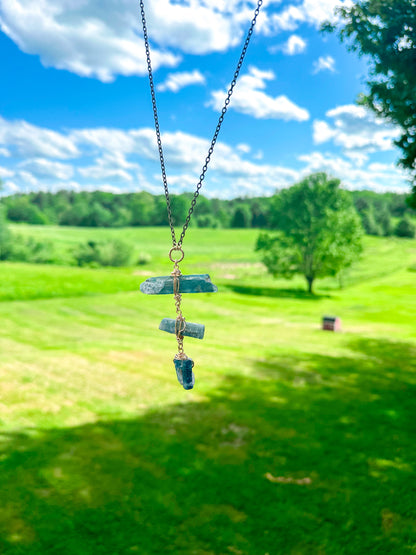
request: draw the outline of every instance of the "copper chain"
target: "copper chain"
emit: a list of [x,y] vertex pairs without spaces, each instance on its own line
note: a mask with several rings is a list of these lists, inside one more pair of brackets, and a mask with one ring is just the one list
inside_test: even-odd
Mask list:
[[162,176],[167,207],[168,219],[172,236],[173,246],[181,247],[193,213],[205,176],[220,130],[223,121],[228,108],[233,91],[236,84],[259,13],[264,0],[258,0],[257,4],[240,56],[234,75],[227,93],[225,101],[205,160],[191,203],[179,240],[177,242],[175,233],[171,208],[170,196],[168,186],[159,123],[154,83],[147,29],[144,7],[144,0],[140,0],[140,6],[146,55],[154,119]]

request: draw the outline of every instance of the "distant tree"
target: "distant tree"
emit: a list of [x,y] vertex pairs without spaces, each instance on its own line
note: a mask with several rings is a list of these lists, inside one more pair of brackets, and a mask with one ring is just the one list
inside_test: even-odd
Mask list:
[[409,207],[407,201],[406,195],[391,194],[390,203],[390,212],[392,216],[397,217],[403,217],[405,213],[409,210]]
[[396,236],[403,237],[414,238],[416,234],[416,226],[414,222],[410,217],[411,216],[406,215],[398,222],[394,232]]
[[110,227],[113,219],[113,217],[109,209],[104,207],[98,200],[93,202],[91,207],[80,223],[80,225],[88,227]]
[[25,222],[31,224],[43,225],[48,223],[47,217],[43,214],[35,204],[32,204],[27,196],[22,196],[20,197],[16,197],[13,203],[8,206],[7,213],[7,217],[10,221],[21,222]]
[[252,215],[249,206],[246,204],[240,204],[235,207],[231,223],[231,228],[245,228],[250,227]]
[[59,220],[57,213],[59,208],[58,203],[58,198],[57,194],[53,194],[49,192],[39,191],[29,195],[30,202],[37,207],[42,214],[46,217],[47,222],[53,224],[57,224]]
[[382,231],[382,235],[385,236],[390,236],[393,234],[394,228],[393,223],[388,210],[386,207],[383,207],[378,214],[377,219]]
[[267,211],[266,206],[264,200],[262,203],[260,199],[255,199],[251,204],[251,210],[252,216],[251,223],[251,227],[256,228],[267,228]]
[[360,214],[369,209],[371,205],[369,199],[363,196],[357,196],[354,191],[353,194],[353,199],[354,205],[359,214]]
[[291,277],[296,274],[303,274],[308,284],[308,291],[312,293],[314,280],[325,276],[338,274],[341,270],[350,266],[356,259],[361,251],[362,227],[358,216],[353,206],[351,197],[347,192],[340,189],[340,180],[328,177],[325,173],[318,173],[309,176],[296,185],[282,191],[273,198],[273,226],[279,230],[276,234],[260,233],[255,250],[261,251],[263,261],[269,272],[275,276]]
[[219,227],[219,223],[217,219],[211,214],[204,214],[196,217],[195,220],[197,227],[204,228],[217,228]]
[[381,236],[383,233],[382,227],[376,219],[375,212],[372,204],[369,204],[368,208],[364,209],[361,213],[361,218],[362,224],[366,234],[370,235]]
[[[171,195],[170,199],[172,214],[175,226],[182,228],[188,213],[190,203],[188,195],[182,194],[180,195]],[[165,209],[166,212],[166,206]]]
[[47,197],[47,207],[44,208],[40,207],[44,212],[47,216],[50,221],[57,224],[60,224],[63,215],[68,208],[71,204],[70,196],[75,193],[67,191],[61,190],[55,193],[46,193]]
[[[195,208],[195,212],[196,216],[208,215],[212,214],[212,204],[211,200],[202,195],[199,195]],[[185,195],[187,205],[189,206],[192,199],[192,196],[188,194]]]
[[130,210],[122,206],[115,206],[112,215],[112,219],[110,225],[113,227],[125,227],[130,225],[132,218],[132,214]]
[[0,261],[7,260],[10,256],[12,249],[12,237],[10,232],[5,221],[4,217],[0,213]]
[[65,210],[61,214],[59,220],[59,225],[74,226],[79,226],[83,225],[83,221],[88,215],[89,211],[89,207],[83,199],[79,197],[73,204],[69,204]]
[[413,184],[412,206],[416,208],[416,35],[416,0],[359,0],[336,9],[340,17],[338,25],[324,24],[324,30],[332,30],[338,29],[341,40],[348,41],[349,49],[365,56],[371,66],[367,83],[368,93],[360,97],[360,103],[368,107],[377,115],[399,126],[402,134],[395,144],[401,149],[402,155],[399,161],[400,165],[411,172]]
[[[0,204],[0,260],[5,260],[8,258],[12,248],[11,234],[8,228],[4,214],[5,210],[3,206]],[[0,193],[3,188],[2,182],[0,179]]]
[[94,191],[90,193],[92,202],[97,204],[101,206],[110,211],[111,211],[115,204],[118,195],[111,193],[103,191]]
[[140,226],[155,225],[154,219],[155,205],[155,201],[154,196],[147,192],[134,193],[128,203],[128,207],[131,212],[131,225],[136,226]]
[[168,217],[166,204],[166,200],[164,195],[159,195],[154,198],[154,208],[153,217],[150,225],[158,226],[162,225],[163,226],[168,225]]
[[406,201],[406,195],[402,194],[388,193],[377,193],[373,191],[363,190],[361,191],[352,191],[351,194],[356,208],[361,218],[364,229],[367,234],[389,236],[394,233],[393,218],[402,217],[406,212],[410,213],[413,211],[409,207]]
[[226,201],[221,200],[217,199],[211,199],[210,201],[212,213],[218,223],[219,227],[226,228],[230,226],[231,217],[232,217]]

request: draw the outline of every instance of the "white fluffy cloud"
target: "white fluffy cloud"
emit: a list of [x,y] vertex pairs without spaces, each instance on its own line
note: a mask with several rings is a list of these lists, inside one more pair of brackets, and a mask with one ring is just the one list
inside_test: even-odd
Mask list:
[[[232,0],[228,2],[222,1],[200,0],[190,0],[180,3],[170,0],[158,0],[154,2],[149,2],[147,6],[149,25],[149,32],[154,40],[162,47],[172,47],[177,48],[186,53],[197,54],[205,54],[211,52],[221,52],[239,43],[252,17],[255,1]],[[264,10],[260,16],[265,17]]]
[[300,24],[305,23],[318,27],[324,20],[335,20],[335,9],[340,6],[352,5],[352,0],[321,0],[318,2],[315,0],[303,0],[299,3],[291,3],[278,12],[271,15],[267,21],[267,31],[270,33],[281,30],[292,31],[296,30]]
[[[14,179],[19,185],[21,190],[26,192],[30,189],[34,190],[35,189],[45,189],[41,181],[34,175],[30,172],[24,170],[20,170],[15,173]],[[6,187],[8,188],[9,183],[6,180]]]
[[1,191],[1,195],[10,195],[21,192],[21,190],[19,186],[13,181],[9,179],[8,179],[4,186],[3,186]]
[[[63,187],[77,190],[97,188],[110,191],[145,189],[156,193],[161,191],[157,149],[153,128],[143,128],[127,130],[102,128],[76,129],[61,133],[33,126],[23,121],[13,123],[2,119],[3,127],[14,131],[0,136],[12,153],[8,161],[9,167],[2,167],[0,173],[4,180],[6,193],[43,189],[56,190]],[[213,156],[208,178],[210,186],[205,195],[228,197],[233,194],[271,194],[277,186],[286,186],[296,180],[298,172],[294,169],[259,162],[259,157],[253,156],[249,145],[240,143],[233,147],[222,142],[218,142]],[[178,131],[163,133],[162,138],[170,185],[174,187],[174,192],[194,189],[210,144],[208,139]],[[32,156],[38,149],[39,136],[47,138],[58,138],[59,148],[51,149],[49,143],[45,143],[42,156]],[[71,164],[61,162],[71,155]]]
[[243,153],[248,153],[252,150],[251,149],[250,145],[243,143],[241,143],[236,146],[237,150]]
[[14,174],[14,172],[6,168],[0,166],[0,178],[8,178],[13,176]]
[[305,51],[307,44],[305,40],[298,35],[294,34],[289,37],[283,48],[283,52],[288,55],[293,55],[301,53]]
[[314,152],[309,154],[300,156],[298,159],[306,164],[302,171],[303,175],[307,175],[313,172],[324,171],[341,179],[343,186],[351,190],[358,189],[367,189],[379,192],[393,191],[401,193],[407,192],[407,188],[405,184],[405,173],[398,168],[390,164],[372,163],[365,167],[359,167],[354,163],[343,158],[332,154],[326,154],[319,152]]
[[339,156],[331,154],[325,154],[321,152],[313,152],[308,154],[302,155],[298,159],[306,164],[304,171],[306,174],[319,171],[325,171],[332,175],[341,176],[346,177],[352,168],[351,162]]
[[[140,166],[136,163],[129,162],[126,158],[123,152],[111,151],[112,152],[104,151],[101,157],[95,159],[94,165],[86,166],[78,168],[78,172],[82,177],[94,180],[101,181],[109,180],[115,183],[133,183],[136,171],[140,171]],[[133,176],[130,170],[134,171]]]
[[165,91],[169,90],[176,93],[181,89],[187,86],[197,84],[203,85],[206,81],[204,76],[197,70],[190,72],[183,72],[169,73],[165,81],[157,86],[157,90],[161,91]]
[[397,138],[400,133],[400,129],[388,124],[383,120],[376,118],[372,113],[361,106],[353,105],[344,105],[328,111],[325,115],[332,120],[330,123],[320,120],[314,121],[314,140],[316,144],[321,144],[332,140],[337,146],[341,146],[352,158],[356,152],[363,154],[376,151],[385,151],[393,148],[393,140]]
[[94,180],[104,181],[109,180],[119,182],[132,182],[133,178],[130,173],[124,170],[115,168],[109,168],[102,165],[99,163],[96,165],[78,169],[79,174],[84,177]]
[[[0,0],[0,28],[25,53],[39,56],[44,66],[67,70],[81,76],[96,78],[104,82],[110,82],[118,75],[143,75],[147,72],[143,43],[140,17],[137,3],[126,0],[58,0],[39,0],[35,2],[28,0]],[[175,68],[181,60],[180,52],[198,55],[225,51],[241,43],[253,14],[256,0],[185,0],[181,2],[174,0],[152,0],[145,3],[149,34],[152,44],[152,64],[155,69],[162,66]],[[272,35],[284,30],[296,30],[301,23],[317,26],[324,20],[332,17],[335,6],[348,4],[348,0],[304,0],[281,7],[279,2],[271,1],[263,5],[256,26],[256,33]],[[304,47],[298,38],[290,38],[286,48],[288,53],[295,53]]]
[[87,129],[74,130],[70,132],[68,136],[73,143],[82,145],[84,153],[98,154],[102,151],[128,153],[133,152],[134,148],[134,140],[130,133],[128,133],[122,130],[111,128],[85,128]]
[[[65,69],[84,77],[95,77],[105,82],[113,80],[116,74],[125,75],[143,74],[147,71],[144,54],[143,40],[139,36],[137,4],[123,0],[108,0],[104,3],[96,1],[76,0],[61,0],[57,2],[50,0],[40,0],[34,3],[28,0],[0,0],[0,22],[2,31],[16,43],[24,53],[39,55],[44,66]],[[152,53],[153,67],[176,65],[180,60],[179,56],[155,48]]]
[[65,181],[69,179],[73,176],[74,172],[72,165],[67,164],[42,158],[36,158],[32,159],[29,159],[19,163],[18,167],[38,178],[47,179],[53,178],[52,179]]
[[[59,132],[33,126],[25,121],[9,122],[3,119],[3,128],[13,130],[0,136],[0,143],[11,152],[11,156],[5,159],[0,171],[7,193],[41,189],[56,190],[60,188],[83,189],[98,189],[116,192],[132,190],[146,190],[157,193],[162,191],[156,143],[153,128],[142,128],[126,130],[102,128],[78,129]],[[365,158],[358,165],[353,155],[362,151],[349,149],[346,157],[316,152],[301,156],[296,168],[267,163],[246,144],[238,143],[235,147],[219,141],[213,155],[204,190],[205,195],[227,198],[234,196],[272,194],[276,188],[286,187],[312,171],[326,171],[340,177],[349,189],[366,187],[379,190],[403,190],[405,175],[392,166],[378,162],[368,164]],[[162,137],[168,173],[168,180],[173,192],[190,191],[194,189],[210,144],[208,139],[178,131],[163,133]],[[348,114],[354,114],[357,107],[341,107],[328,112],[328,117],[341,118]],[[37,155],[27,154],[39,150],[39,136],[45,137],[45,150],[49,154]],[[339,131],[336,123],[322,135],[328,140],[335,140],[334,131]],[[58,137],[59,148],[52,149],[47,141],[52,137]],[[65,159],[71,158],[70,165]],[[355,141],[346,143],[356,145]]]
[[320,56],[313,64],[313,73],[316,74],[322,71],[336,72],[335,71],[335,61],[333,57],[329,55],[325,56]]
[[[35,3],[28,0],[0,0],[0,29],[15,42],[23,52],[39,56],[45,66],[68,70],[81,76],[96,78],[108,83],[118,75],[144,75],[147,70],[144,52],[140,17],[137,3],[126,0],[106,0],[102,2],[95,0],[39,0]],[[256,2],[252,0],[211,1],[205,0],[189,0],[179,3],[174,0],[154,0],[146,3],[149,36],[152,42],[152,63],[154,70],[161,66],[176,67],[182,58],[177,51],[193,54],[204,54],[212,52],[222,52],[240,43],[251,19]],[[258,21],[258,33],[264,28],[268,9],[263,8]]]
[[[309,119],[309,112],[295,104],[284,95],[274,97],[265,93],[267,82],[275,79],[274,71],[263,71],[251,66],[247,74],[241,76],[234,93],[230,106],[233,109],[241,113],[252,116],[259,119],[279,119],[288,120],[305,121]],[[213,91],[209,105],[220,112],[223,105],[226,94],[224,90]]]
[[299,54],[305,51],[307,46],[307,41],[300,36],[295,34],[292,34],[287,41],[281,44],[276,45],[269,48],[269,52],[273,54],[280,51],[287,55],[294,55]]
[[14,153],[26,157],[40,157],[64,159],[76,158],[80,153],[77,147],[69,137],[61,133],[47,129],[38,127],[21,120],[13,121],[6,120],[0,116],[0,145],[3,145],[9,153]]

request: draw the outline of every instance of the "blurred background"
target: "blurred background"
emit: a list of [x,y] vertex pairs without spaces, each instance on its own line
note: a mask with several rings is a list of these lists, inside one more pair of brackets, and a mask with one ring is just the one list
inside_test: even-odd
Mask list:
[[[161,319],[176,317],[172,295],[143,295],[138,286],[149,277],[169,275],[171,238],[157,151],[138,3],[128,2],[0,2],[2,79],[0,105],[0,552],[8,555],[177,554],[317,555],[386,553],[399,555],[416,552],[415,464],[416,356],[416,8],[415,1],[265,0],[184,244],[183,274],[209,274],[219,293],[182,296],[184,318],[206,326],[204,341],[185,337],[185,353],[195,361],[195,388],[186,392],[177,381],[173,360],[177,350],[175,337],[158,330]],[[148,0],[145,4],[161,129],[176,236],[180,235],[256,2]]]

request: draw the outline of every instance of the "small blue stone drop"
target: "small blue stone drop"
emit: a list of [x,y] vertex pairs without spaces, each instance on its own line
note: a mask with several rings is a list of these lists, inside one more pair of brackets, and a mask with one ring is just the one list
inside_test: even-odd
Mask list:
[[194,361],[189,358],[185,359],[174,359],[174,363],[178,380],[185,390],[189,390],[192,389],[195,383],[195,378],[194,374],[192,370],[194,365]]

